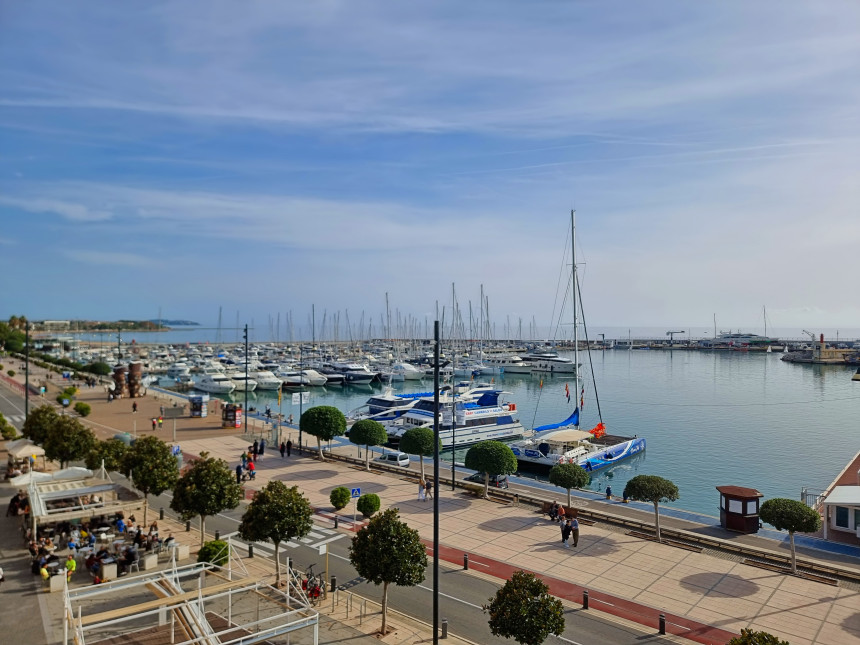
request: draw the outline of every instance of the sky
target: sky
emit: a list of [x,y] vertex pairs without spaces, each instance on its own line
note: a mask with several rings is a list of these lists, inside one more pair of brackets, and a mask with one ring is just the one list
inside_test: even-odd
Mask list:
[[226,325],[288,316],[303,322],[314,309],[379,320],[387,293],[392,313],[423,321],[451,303],[453,283],[461,311],[478,311],[482,284],[493,320],[550,327],[569,260],[570,209],[577,210],[577,261],[589,325],[710,328],[715,314],[722,328],[758,330],[764,305],[772,325],[783,328],[860,327],[858,275],[860,240],[860,5],[854,2],[462,2],[404,3],[320,0],[316,2],[53,1],[0,4],[0,318],[22,313],[32,319],[118,319],[181,318],[214,324],[222,308]]

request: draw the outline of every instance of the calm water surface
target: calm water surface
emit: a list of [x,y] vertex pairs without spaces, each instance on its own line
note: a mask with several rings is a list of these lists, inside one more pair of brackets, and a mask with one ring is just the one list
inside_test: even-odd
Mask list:
[[[824,489],[860,448],[860,382],[851,382],[852,367],[803,365],[781,362],[779,354],[683,351],[609,351],[591,353],[603,419],[609,433],[644,436],[647,440],[646,454],[595,476],[591,488],[604,489],[608,482],[619,496],[627,479],[637,474],[656,474],[674,481],[681,491],[678,507],[717,516],[717,484],[755,487],[767,497],[799,497],[801,487]],[[495,376],[495,383],[511,393],[506,399],[517,404],[520,421],[527,427],[564,420],[573,410],[575,399],[573,379],[530,376]],[[382,386],[310,388],[310,405],[333,405],[346,412],[363,404],[372,393],[382,391]],[[591,377],[587,380],[581,427],[588,430],[599,422]],[[277,394],[257,393],[249,404],[262,409],[267,403],[277,410]],[[394,384],[401,391],[431,391],[432,379],[421,383]],[[284,393],[282,411],[298,419],[298,405],[292,406],[289,393]],[[564,395],[565,383],[569,383],[572,394],[570,405]],[[580,359],[587,367],[589,358],[581,353]]]

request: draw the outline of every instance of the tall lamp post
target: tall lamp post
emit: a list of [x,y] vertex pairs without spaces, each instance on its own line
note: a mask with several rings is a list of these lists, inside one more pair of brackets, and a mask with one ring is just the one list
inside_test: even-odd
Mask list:
[[248,325],[245,323],[244,330],[245,352],[245,368],[244,391],[244,428],[245,434],[247,434],[248,428],[248,354],[249,350],[248,343]]
[[25,422],[28,417],[29,411],[29,363],[30,341],[29,331],[30,329],[30,324],[28,320],[25,323],[25,396]]
[[438,645],[439,633],[439,554],[439,460],[440,412],[439,408],[440,354],[440,324],[438,320],[434,322],[434,467],[434,489],[438,492],[433,497],[433,571],[434,575],[433,584],[433,645]]
[[299,449],[303,451],[302,444],[302,438],[301,419],[303,411],[303,388],[302,384],[303,376],[303,345],[300,343],[300,364],[299,387],[299,401],[300,405],[299,428]]

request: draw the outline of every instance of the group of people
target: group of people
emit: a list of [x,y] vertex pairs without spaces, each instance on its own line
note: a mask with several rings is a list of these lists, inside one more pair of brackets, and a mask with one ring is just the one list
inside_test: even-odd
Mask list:
[[419,481],[418,501],[425,501],[429,498],[432,498],[433,483],[430,479],[425,480],[422,476]]
[[565,507],[554,500],[548,512],[551,520],[560,523],[562,543],[565,548],[570,548],[569,541],[572,538],[574,548],[578,545],[579,535],[579,523],[575,515],[569,518],[566,517],[567,513]]

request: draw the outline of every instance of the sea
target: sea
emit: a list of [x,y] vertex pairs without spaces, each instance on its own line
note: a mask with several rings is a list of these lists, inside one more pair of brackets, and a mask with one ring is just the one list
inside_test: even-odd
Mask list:
[[[800,498],[803,486],[817,492],[825,488],[860,449],[860,382],[852,382],[853,367],[788,363],[780,360],[781,353],[747,353],[728,351],[650,350],[604,350],[580,355],[583,368],[581,428],[588,430],[602,419],[609,434],[645,437],[648,449],[642,454],[594,475],[589,487],[602,492],[608,485],[619,496],[628,480],[638,474],[652,474],[671,479],[680,489],[677,507],[714,516],[719,515],[717,486],[734,485],[755,488],[768,497]],[[547,375],[502,375],[477,379],[494,383],[506,392],[503,399],[516,404],[520,421],[528,428],[565,420],[577,405],[574,379]],[[317,405],[333,405],[346,413],[362,405],[372,394],[382,392],[385,386],[381,384],[307,388],[308,403],[296,404],[290,392],[283,393],[280,410],[286,416]],[[249,407],[278,411],[277,392],[257,392],[249,394]],[[432,391],[432,379],[392,384],[397,392]],[[444,460],[462,462],[465,451],[443,453]],[[244,393],[228,399],[242,402]]]

